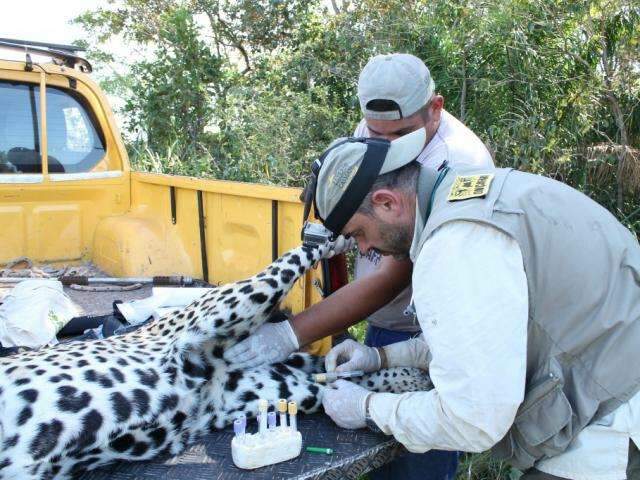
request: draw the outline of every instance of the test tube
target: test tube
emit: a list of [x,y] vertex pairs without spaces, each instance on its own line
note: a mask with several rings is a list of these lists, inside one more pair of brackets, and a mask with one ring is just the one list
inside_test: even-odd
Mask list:
[[246,415],[243,413],[239,413],[236,418],[238,420],[240,420],[243,429],[243,433],[246,433],[246,429],[247,421]]
[[234,429],[234,433],[235,437],[237,437],[239,441],[244,442],[246,429],[246,417],[243,415],[239,415],[234,421],[233,425]]
[[268,412],[267,416],[268,424],[268,430],[271,431],[275,431],[276,425],[276,412],[274,411],[270,411],[272,412]]
[[288,404],[288,409],[290,426],[292,430],[293,431],[297,431],[297,422],[296,418],[297,412],[297,403],[294,401],[290,401]]
[[280,416],[280,426],[282,429],[286,429],[287,425],[286,412],[287,414],[287,403],[286,399],[280,399],[278,402],[278,409]]
[[258,407],[259,411],[259,434],[265,434],[267,427],[267,415],[268,403],[266,399],[259,399]]

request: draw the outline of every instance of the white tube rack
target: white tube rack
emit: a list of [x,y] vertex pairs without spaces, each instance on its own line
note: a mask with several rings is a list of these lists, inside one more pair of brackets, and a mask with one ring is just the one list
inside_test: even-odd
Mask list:
[[253,469],[273,464],[292,459],[300,455],[302,447],[302,438],[300,432],[289,428],[276,427],[263,433],[245,434],[234,437],[231,444],[232,458],[236,466],[243,469]]

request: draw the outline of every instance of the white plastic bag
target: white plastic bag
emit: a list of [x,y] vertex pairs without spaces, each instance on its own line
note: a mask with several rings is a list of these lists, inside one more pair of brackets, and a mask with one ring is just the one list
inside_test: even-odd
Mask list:
[[117,304],[117,308],[128,322],[133,325],[139,324],[151,316],[157,319],[170,312],[182,307],[185,307],[206,293],[211,288],[188,288],[166,287],[154,287],[152,296],[139,300]]
[[61,282],[51,279],[34,279],[20,282],[4,297],[3,302],[0,306],[0,342],[3,347],[23,346],[37,348],[48,344],[52,345],[57,343],[56,334],[74,317],[80,314],[71,299],[64,292]]

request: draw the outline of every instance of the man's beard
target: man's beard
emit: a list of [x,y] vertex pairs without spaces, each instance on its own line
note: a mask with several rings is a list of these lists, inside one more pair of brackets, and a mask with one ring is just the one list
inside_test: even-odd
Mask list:
[[379,223],[380,234],[381,242],[380,247],[375,249],[382,255],[391,255],[397,260],[404,260],[409,258],[409,253],[411,246],[413,234],[408,226],[400,226],[387,223],[377,219]]

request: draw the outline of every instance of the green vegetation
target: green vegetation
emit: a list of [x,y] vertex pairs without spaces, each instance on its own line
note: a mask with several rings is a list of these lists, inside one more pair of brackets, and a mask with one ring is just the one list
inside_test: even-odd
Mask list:
[[[133,166],[151,171],[298,186],[303,184],[310,164],[333,138],[351,134],[360,117],[355,87],[359,71],[373,54],[399,51],[416,54],[427,63],[450,112],[470,126],[490,148],[497,164],[546,175],[567,182],[603,204],[635,232],[640,234],[640,80],[640,4],[634,0],[414,0],[156,0],[122,0],[118,6],[108,0],[104,8],[85,13],[76,20],[86,29],[92,58],[100,64],[117,63],[103,45],[115,35],[125,39],[133,51],[148,52],[130,65],[127,74],[104,77],[103,86],[125,98],[124,112]],[[485,456],[468,456],[461,467],[460,479],[506,479],[517,475],[504,466],[486,461]]]
[[447,109],[468,124],[491,148],[497,164],[547,175],[569,183],[601,202],[636,232],[640,231],[640,121],[639,4],[631,0],[448,0],[432,1],[332,0],[157,0],[150,2],[123,0],[118,8],[111,4],[77,18],[91,40],[91,55],[102,64],[118,61],[100,48],[113,36],[119,35],[137,51],[152,53],[131,64],[127,75],[104,78],[104,87],[124,97],[129,145],[135,167],[146,170],[296,186],[302,185],[310,163],[334,137],[351,133],[359,118],[355,87],[358,73],[372,54],[396,51],[410,52],[424,59],[436,80],[437,90],[444,95]]

